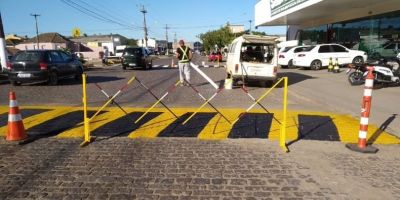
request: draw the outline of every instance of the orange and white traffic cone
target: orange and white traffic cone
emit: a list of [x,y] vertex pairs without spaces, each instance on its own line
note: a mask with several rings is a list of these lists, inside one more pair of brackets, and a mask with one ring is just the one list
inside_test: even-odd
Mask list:
[[16,141],[23,140],[27,138],[27,135],[23,124],[21,115],[19,109],[18,104],[15,93],[15,92],[10,91],[9,96],[10,101],[9,105],[8,126],[6,140],[9,141]]
[[366,78],[365,83],[364,95],[362,103],[361,114],[360,124],[359,135],[358,144],[346,144],[346,147],[350,149],[351,150],[363,153],[375,153],[379,150],[378,149],[370,145],[367,146],[367,139],[368,125],[372,99],[372,91],[374,82],[373,67],[368,67],[368,74]]

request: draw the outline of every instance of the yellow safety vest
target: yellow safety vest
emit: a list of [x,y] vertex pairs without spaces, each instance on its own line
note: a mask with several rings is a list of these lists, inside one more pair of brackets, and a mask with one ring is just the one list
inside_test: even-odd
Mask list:
[[188,48],[187,45],[184,51],[181,46],[180,48],[179,46],[180,50],[183,52],[182,59],[178,62],[180,62],[184,63],[189,61],[189,58],[186,52],[187,52]]

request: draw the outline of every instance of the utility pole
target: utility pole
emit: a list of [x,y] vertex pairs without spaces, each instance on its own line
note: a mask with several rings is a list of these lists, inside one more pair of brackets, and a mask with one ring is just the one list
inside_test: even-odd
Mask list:
[[166,24],[165,28],[166,30],[166,34],[165,32],[166,36],[166,54],[168,55],[169,54],[168,51],[169,53],[168,44],[168,30],[169,28],[167,24]]
[[250,25],[249,30],[249,34],[251,35],[252,34],[251,30],[251,26],[252,20],[249,20]]
[[144,33],[145,47],[147,47],[148,35],[147,30],[146,19],[145,15],[146,16],[147,11],[142,4],[142,8],[140,12],[142,12],[144,17]]
[[174,44],[176,46],[172,48],[177,48],[178,44],[177,43],[177,35],[175,31],[174,36]]
[[36,29],[37,43],[37,49],[41,49],[39,47],[39,41],[38,32],[38,28],[37,17],[41,16],[38,14],[31,14],[31,17],[32,15],[35,19],[36,25]]
[[0,12],[0,72],[2,72],[7,69],[8,56],[7,58],[6,43],[5,36],[3,26],[1,14]]

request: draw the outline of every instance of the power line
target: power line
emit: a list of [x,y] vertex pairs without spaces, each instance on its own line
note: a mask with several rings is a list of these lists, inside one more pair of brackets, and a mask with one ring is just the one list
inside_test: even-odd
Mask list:
[[80,4],[72,1],[73,0],[61,0],[61,2],[83,13],[99,20],[104,22],[111,23],[119,25],[123,27],[128,27],[132,29],[137,29],[139,28],[130,25],[124,24],[104,16],[98,13],[87,8],[87,7]]
[[[112,19],[114,21],[119,21],[123,22],[129,26],[140,28],[142,28],[138,26],[130,25],[130,23],[126,21],[122,18],[116,17],[118,15],[115,13],[111,13],[109,10],[109,8],[105,8],[104,10],[98,8],[93,5],[89,4],[89,3],[82,0],[76,0],[87,6],[94,9],[94,10],[98,11],[98,12],[95,12],[99,15],[102,15],[98,13],[99,12],[103,13],[109,17],[106,18]],[[99,1],[95,3],[97,3],[97,4],[101,1]]]

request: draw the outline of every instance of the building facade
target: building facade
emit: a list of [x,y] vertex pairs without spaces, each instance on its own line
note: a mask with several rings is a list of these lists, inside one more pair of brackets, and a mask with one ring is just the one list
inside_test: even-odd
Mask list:
[[24,50],[45,49],[73,49],[74,45],[74,43],[65,37],[57,33],[45,33],[37,35],[39,39],[38,41],[36,36],[32,38],[15,45],[15,49],[16,48],[20,50]]
[[400,51],[400,0],[260,0],[255,7],[255,22],[256,26],[287,25],[287,40],[299,40],[301,44],[339,43],[349,48],[366,51],[370,57],[393,57],[399,55]]

